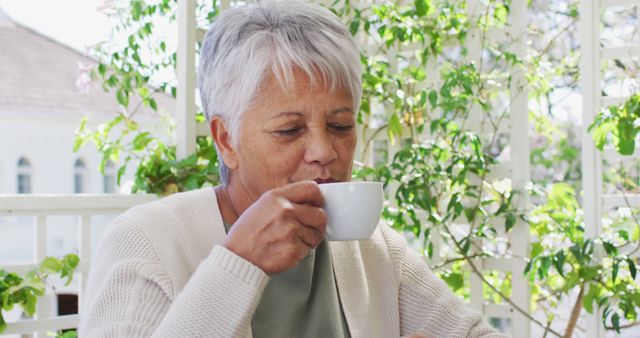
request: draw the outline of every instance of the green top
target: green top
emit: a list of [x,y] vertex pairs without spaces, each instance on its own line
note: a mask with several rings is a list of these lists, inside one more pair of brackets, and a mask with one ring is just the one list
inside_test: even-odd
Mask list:
[[[350,337],[347,324],[339,300],[332,264],[330,246],[324,240],[315,250],[311,250],[298,266],[287,271],[271,276],[252,319],[251,325],[253,337],[259,338],[280,337]],[[225,228],[228,232],[230,225],[225,224]]]

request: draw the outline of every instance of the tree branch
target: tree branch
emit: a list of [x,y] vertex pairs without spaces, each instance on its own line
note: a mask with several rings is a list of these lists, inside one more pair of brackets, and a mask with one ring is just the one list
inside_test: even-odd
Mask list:
[[[508,297],[494,286],[486,279],[482,273],[477,267],[470,257],[465,254],[457,241],[453,241],[455,244],[458,250],[465,258],[467,262],[474,272],[483,282],[486,285],[490,288],[517,311],[527,318],[532,322],[540,326],[541,328],[545,329],[549,326],[543,323],[532,316],[526,311],[516,304]],[[548,331],[558,337],[563,337],[563,335],[552,329],[548,327]],[[453,235],[448,227],[444,226],[445,230],[449,235],[453,237]]]
[[564,338],[571,338],[576,325],[577,321],[582,310],[582,306],[584,294],[585,285],[584,283],[580,285],[580,290],[571,313],[571,315],[566,328]]

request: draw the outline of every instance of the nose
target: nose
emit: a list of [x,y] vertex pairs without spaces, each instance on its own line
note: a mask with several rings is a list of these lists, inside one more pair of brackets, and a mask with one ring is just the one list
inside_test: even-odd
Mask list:
[[305,161],[308,163],[314,163],[323,166],[336,159],[338,156],[334,143],[335,137],[329,134],[329,132],[325,129],[318,128],[309,133],[305,151]]

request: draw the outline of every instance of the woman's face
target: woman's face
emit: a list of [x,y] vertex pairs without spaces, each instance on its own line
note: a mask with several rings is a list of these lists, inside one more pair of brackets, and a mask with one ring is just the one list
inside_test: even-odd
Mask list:
[[284,90],[272,76],[267,77],[257,94],[251,110],[247,111],[242,119],[234,154],[237,165],[230,173],[230,186],[236,190],[240,188],[247,202],[254,202],[263,193],[271,189],[302,180],[314,180],[320,183],[349,180],[351,176],[352,162],[356,144],[356,139],[354,103],[348,91],[339,87],[333,94],[326,85],[311,86],[308,76],[296,71],[294,85],[290,91]]

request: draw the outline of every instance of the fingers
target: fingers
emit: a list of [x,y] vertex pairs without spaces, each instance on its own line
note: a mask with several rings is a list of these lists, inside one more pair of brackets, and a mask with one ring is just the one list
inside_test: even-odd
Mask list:
[[306,247],[311,248],[316,248],[322,241],[324,237],[324,232],[319,231],[318,229],[300,224],[298,224],[296,231],[297,236],[301,243],[303,243]]
[[316,182],[312,181],[299,181],[276,189],[277,193],[278,194],[293,203],[304,204],[310,204],[321,208],[324,204],[324,199]]
[[321,208],[314,206],[302,204],[293,204],[293,210],[295,214],[297,221],[306,226],[312,227],[317,229],[323,233],[326,226],[327,220],[326,212]]
[[304,244],[310,248],[316,248],[324,238],[326,229],[326,224],[327,220],[325,211],[321,208],[304,204],[292,204],[292,212],[295,216],[298,225],[299,237]]
[[240,216],[229,233],[225,242],[225,246],[235,253],[251,262],[270,275],[288,270],[293,267],[308,254],[309,250],[318,246],[324,238],[326,227],[326,214],[322,208],[324,200],[316,182],[310,181],[294,183],[271,190],[265,193],[247,209]]
[[302,233],[298,233],[298,238],[300,242],[308,248],[312,248],[316,247],[314,245],[315,243],[311,241],[307,240],[305,240],[304,235],[303,237]]
[[[295,235],[294,238],[310,248],[315,248],[324,238],[326,230],[327,217],[325,211],[314,204],[304,204],[291,201],[284,197],[287,192],[275,192],[270,196],[277,206],[274,211],[280,215],[278,216],[283,224],[296,224],[295,228],[291,229]],[[300,187],[305,187],[312,189],[317,188],[317,184],[309,180],[309,184],[297,185]],[[301,197],[297,195],[294,188],[294,197]],[[314,203],[321,202],[318,198]],[[307,199],[307,201],[313,201],[313,199]]]

